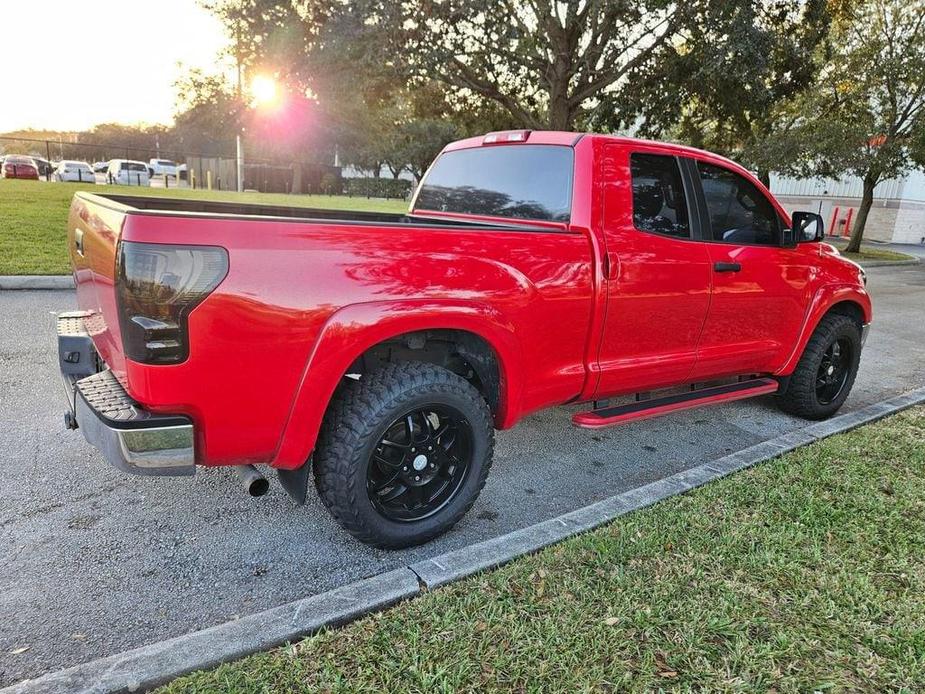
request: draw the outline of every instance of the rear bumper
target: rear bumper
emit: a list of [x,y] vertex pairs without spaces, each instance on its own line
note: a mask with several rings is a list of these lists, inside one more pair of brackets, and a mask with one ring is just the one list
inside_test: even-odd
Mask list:
[[111,371],[103,369],[83,324],[83,312],[59,314],[57,321],[59,364],[65,383],[69,409],[67,420],[76,424],[88,442],[99,450],[112,465],[127,473],[156,476],[171,475],[194,475],[195,469],[194,426],[186,416],[155,414],[145,409],[128,395]]

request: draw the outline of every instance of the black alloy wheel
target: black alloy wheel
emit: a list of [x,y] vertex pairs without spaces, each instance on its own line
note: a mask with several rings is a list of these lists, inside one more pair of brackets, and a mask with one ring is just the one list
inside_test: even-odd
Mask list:
[[405,413],[390,424],[374,450],[367,472],[367,491],[374,506],[385,517],[398,522],[412,522],[426,518],[437,512],[453,499],[460,489],[470,468],[472,433],[471,427],[462,414],[454,408],[441,405],[426,405]]
[[852,363],[852,342],[846,338],[842,337],[832,342],[823,354],[816,377],[816,397],[820,405],[827,405],[833,402],[841,393],[848,379]]

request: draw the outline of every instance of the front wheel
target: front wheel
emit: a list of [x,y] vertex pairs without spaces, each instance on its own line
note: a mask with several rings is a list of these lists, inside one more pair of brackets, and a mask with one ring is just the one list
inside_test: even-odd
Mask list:
[[822,319],[811,337],[785,390],[778,395],[779,406],[786,412],[812,420],[824,419],[835,413],[842,405],[850,392],[857,374],[861,350],[861,336],[859,326],[850,317],[831,313]]
[[447,369],[418,361],[390,365],[368,375],[339,394],[327,415],[314,459],[315,483],[324,504],[344,528],[364,543],[383,548],[395,549],[424,543],[448,530],[470,509],[484,485],[491,463],[493,444],[492,416],[484,399],[474,385]]

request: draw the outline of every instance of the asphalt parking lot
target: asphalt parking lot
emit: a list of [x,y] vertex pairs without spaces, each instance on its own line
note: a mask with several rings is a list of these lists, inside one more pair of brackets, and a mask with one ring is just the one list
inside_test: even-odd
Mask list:
[[[535,415],[512,431],[499,433],[494,469],[478,503],[454,531],[427,546],[404,552],[375,551],[356,542],[337,527],[313,494],[305,507],[295,507],[271,477],[272,493],[258,500],[245,496],[233,471],[206,471],[193,478],[159,479],[124,476],[108,466],[78,433],[63,429],[63,390],[57,374],[53,313],[74,308],[74,293],[67,291],[0,292],[0,413],[0,446],[4,461],[0,505],[0,686],[258,611],[549,518],[803,426],[803,422],[778,412],[771,397],[680,414],[597,432],[573,429],[568,422],[572,409],[560,408]],[[845,412],[925,384],[925,266],[874,268],[869,271],[876,321],[863,356],[860,375]]]

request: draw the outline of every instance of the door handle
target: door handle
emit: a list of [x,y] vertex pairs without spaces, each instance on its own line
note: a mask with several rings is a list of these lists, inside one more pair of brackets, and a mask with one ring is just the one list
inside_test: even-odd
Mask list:
[[617,255],[610,252],[605,252],[602,259],[603,263],[603,275],[605,280],[615,280],[619,275],[619,259]]
[[716,262],[713,267],[715,272],[738,272],[742,269],[740,263],[734,262]]

